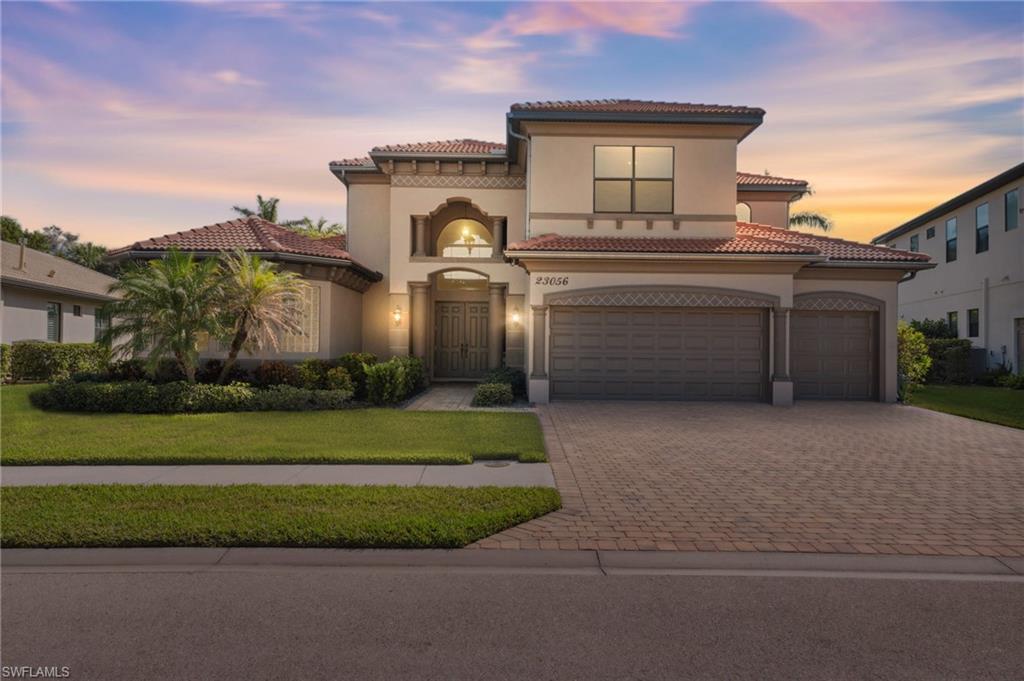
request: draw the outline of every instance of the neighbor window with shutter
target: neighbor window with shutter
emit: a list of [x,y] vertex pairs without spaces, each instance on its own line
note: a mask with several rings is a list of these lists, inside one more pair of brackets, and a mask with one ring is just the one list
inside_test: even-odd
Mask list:
[[958,234],[956,217],[946,220],[945,230],[946,242],[946,262],[954,262],[957,258],[957,238]]
[[94,339],[99,342],[110,326],[110,317],[101,308],[96,308],[94,316]]
[[594,146],[594,213],[673,213],[674,176],[674,147],[634,146]]
[[915,252],[919,252],[919,235],[915,234],[910,237],[910,251]]
[[989,247],[989,205],[986,203],[976,207],[976,253],[986,252]]
[[979,309],[974,308],[972,309],[968,309],[968,336],[974,338],[979,336],[980,318]]
[[954,337],[959,337],[958,312],[954,311],[947,312],[947,323],[950,330]]
[[1019,224],[1019,215],[1020,211],[1019,198],[1019,189],[1014,189],[1004,194],[1005,231],[1010,231],[1017,228]]
[[47,302],[47,341],[57,342],[61,342],[61,304],[54,302]]
[[291,353],[315,353],[319,351],[320,317],[320,290],[317,286],[306,285],[302,294],[295,299],[294,304],[299,307],[301,313],[300,332],[285,334],[280,343],[280,351]]

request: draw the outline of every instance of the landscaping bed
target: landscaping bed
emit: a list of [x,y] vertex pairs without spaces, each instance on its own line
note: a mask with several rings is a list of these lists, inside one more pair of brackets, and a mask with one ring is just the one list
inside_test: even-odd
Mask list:
[[227,547],[242,546],[373,548],[458,548],[561,507],[558,491],[548,488],[461,488],[419,487],[289,486],[271,487],[247,485],[221,487],[197,486],[76,485],[70,486],[2,488],[0,493],[4,514],[0,540],[5,548],[186,546]]
[[246,412],[199,414],[117,414],[45,412],[30,405],[28,395],[41,387],[21,385],[0,388],[3,418],[0,427],[4,465],[93,464],[312,463],[389,464],[469,464],[475,459],[508,458],[526,462],[547,461],[538,418],[532,413],[422,412],[375,409],[303,412]]
[[927,385],[914,390],[910,402],[915,406],[1012,427],[1024,429],[1024,391],[1000,387],[941,385]]

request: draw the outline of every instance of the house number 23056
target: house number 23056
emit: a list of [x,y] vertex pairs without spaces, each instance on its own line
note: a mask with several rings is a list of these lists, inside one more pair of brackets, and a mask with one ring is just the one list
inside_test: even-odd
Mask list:
[[566,276],[537,276],[536,281],[536,285],[564,286],[569,284],[569,278]]

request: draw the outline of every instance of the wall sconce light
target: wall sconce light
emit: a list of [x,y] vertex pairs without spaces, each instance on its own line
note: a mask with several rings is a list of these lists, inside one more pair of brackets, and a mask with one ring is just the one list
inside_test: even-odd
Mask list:
[[513,326],[518,326],[520,324],[521,318],[518,306],[513,308],[511,319]]
[[396,305],[392,314],[395,326],[398,327],[401,325],[402,317],[402,310],[400,305]]

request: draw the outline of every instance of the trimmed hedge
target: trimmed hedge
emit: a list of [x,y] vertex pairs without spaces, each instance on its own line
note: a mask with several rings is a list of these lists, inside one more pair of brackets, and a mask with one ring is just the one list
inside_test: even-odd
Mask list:
[[296,366],[282,361],[262,361],[254,373],[255,384],[262,387],[267,387],[275,385],[287,385],[298,387],[302,385],[302,378]]
[[283,385],[260,389],[240,382],[227,385],[191,384],[184,382],[157,384],[141,381],[98,383],[63,380],[30,394],[30,400],[34,406],[47,410],[80,412],[133,413],[200,413],[246,411],[301,411],[345,408],[351,405],[352,390],[311,390]]
[[511,385],[507,383],[484,383],[477,386],[472,402],[472,406],[483,407],[512,405],[514,399],[513,390]]
[[927,383],[941,383],[964,384],[970,382],[970,360],[971,344],[968,339],[956,339],[930,338],[926,340],[928,347],[928,353],[932,360],[932,364],[927,377]]
[[336,363],[347,371],[354,384],[355,390],[355,398],[361,400],[366,399],[367,395],[366,377],[364,365],[374,365],[378,363],[378,357],[372,353],[351,352],[344,355],[339,358]]
[[421,359],[414,357],[396,357],[382,363],[362,365],[366,380],[367,399],[373,404],[380,406],[395,404],[407,398],[422,388],[426,382],[424,365]]
[[10,380],[11,364],[11,346],[8,344],[0,344],[0,380],[5,381]]
[[522,369],[504,366],[503,367],[491,370],[484,377],[483,384],[501,383],[510,384],[514,397],[519,397],[525,399],[527,396],[527,385],[526,374]]
[[53,343],[37,341],[15,342],[11,347],[11,377],[13,381],[51,381],[69,378],[73,374],[83,372],[101,372],[105,370],[109,357],[108,348],[96,343]]

